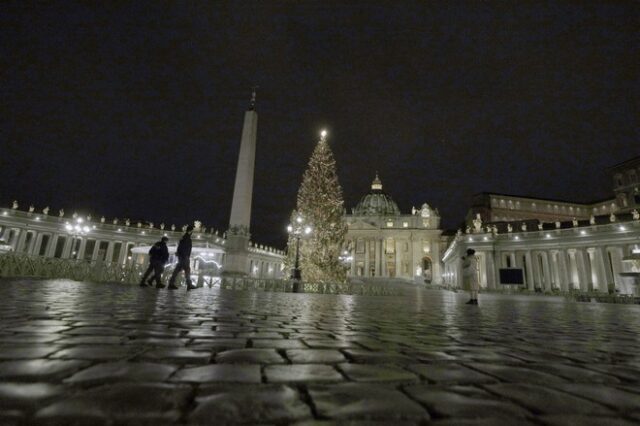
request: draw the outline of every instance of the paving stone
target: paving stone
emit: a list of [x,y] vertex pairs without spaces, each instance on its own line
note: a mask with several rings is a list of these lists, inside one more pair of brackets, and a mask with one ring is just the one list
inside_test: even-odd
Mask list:
[[165,384],[158,384],[119,383],[112,385],[100,386],[69,397],[40,409],[35,415],[36,419],[55,419],[59,420],[83,418],[107,418],[119,421],[143,422],[164,421],[177,421],[181,415],[180,409],[187,404],[187,399],[192,391],[191,387]]
[[238,339],[239,338],[264,339],[270,339],[285,338],[282,334],[274,332],[243,332],[237,334]]
[[191,368],[186,368],[179,371],[171,378],[172,381],[181,382],[201,383],[218,382],[243,383],[261,383],[260,365],[241,365],[217,364]]
[[470,363],[467,366],[484,373],[497,377],[503,381],[515,383],[531,383],[542,384],[559,383],[567,381],[560,377],[542,372],[522,367],[507,366],[492,364]]
[[612,375],[627,381],[640,382],[640,369],[637,369],[630,366],[621,365],[599,364],[588,364],[583,367],[610,375]]
[[303,339],[304,343],[311,348],[320,349],[342,349],[357,348],[361,348],[358,344],[354,342],[334,340],[324,339]]
[[400,367],[388,365],[345,364],[339,364],[338,367],[349,379],[358,382],[415,382],[419,381],[419,377],[415,374]]
[[272,349],[238,349],[234,350],[231,350],[218,353],[215,358],[216,363],[258,364],[283,364],[287,362],[279,353]]
[[126,332],[120,329],[109,327],[76,327],[69,330],[64,333],[66,335],[84,335],[97,336],[101,335],[108,336],[120,336],[125,334]]
[[247,344],[247,339],[195,339],[186,346],[188,348],[194,350],[209,350],[222,351],[232,349],[236,349],[245,348]]
[[98,383],[119,382],[160,382],[166,380],[178,367],[165,364],[138,362],[140,363],[114,362],[98,364],[78,372],[64,381],[71,384],[76,384],[89,385]]
[[530,369],[556,375],[573,382],[600,383],[620,383],[620,380],[614,376],[601,373],[584,368],[580,365],[575,365],[552,363],[545,363],[543,364],[529,364],[525,366]]
[[70,327],[64,326],[45,326],[29,325],[25,325],[21,326],[7,328],[7,332],[8,331],[19,333],[40,333],[44,334],[55,333],[59,333],[65,331],[70,330]]
[[303,382],[307,383],[328,382],[338,382],[344,380],[343,376],[334,368],[331,366],[320,364],[299,364],[295,365],[273,365],[265,367],[264,371],[268,382],[281,383],[294,383]]
[[196,399],[197,406],[188,419],[190,424],[210,424],[213,418],[217,424],[236,424],[241,423],[245,424],[290,422],[312,417],[310,407],[303,402],[298,392],[290,387],[281,385],[268,385],[257,387],[228,388]]
[[212,352],[208,351],[195,351],[183,348],[165,347],[161,348],[157,348],[144,352],[138,359],[173,364],[208,364],[212,356]]
[[116,360],[128,358],[143,351],[144,349],[132,346],[126,346],[106,345],[102,346],[96,345],[80,345],[58,351],[51,358],[62,359],[73,359],[96,360]]
[[42,404],[46,400],[62,395],[65,390],[64,386],[47,383],[17,383],[5,382],[0,384],[0,410],[5,411],[13,409],[18,410],[25,408],[32,408]]
[[45,343],[57,341],[63,338],[64,336],[60,334],[55,333],[49,334],[44,334],[29,333],[25,334],[16,334],[4,335],[0,336],[0,344],[3,345],[8,344],[39,343]]
[[111,344],[118,345],[123,344],[126,340],[126,338],[119,336],[103,336],[77,335],[79,336],[74,336],[64,337],[54,342],[58,345],[64,345],[71,346],[91,344],[102,345]]
[[392,388],[377,385],[349,383],[335,385],[314,385],[309,388],[309,393],[319,415],[333,419],[356,419],[383,420],[388,422],[406,419],[414,419],[427,420],[431,417],[425,409],[402,393]]
[[428,424],[435,426],[537,426],[538,424],[523,418],[517,418],[491,417],[486,417],[484,418],[477,418],[473,419],[469,418],[454,418],[440,419]]
[[582,415],[550,415],[548,416],[540,416],[539,419],[543,424],[551,426],[628,426],[637,425],[638,423],[633,421],[621,419],[613,417],[605,417],[589,415],[590,416]]
[[415,363],[415,359],[399,353],[391,352],[377,352],[364,350],[350,349],[346,349],[344,352],[348,358],[352,359],[355,363],[370,364],[394,364],[403,365]]
[[403,389],[414,399],[427,406],[430,411],[441,416],[466,418],[465,417],[477,418],[480,417],[526,417],[532,414],[528,411],[512,403],[491,399],[465,396],[445,389],[438,389],[428,385],[419,385],[415,386],[408,386]]
[[341,363],[347,361],[344,355],[340,352],[336,350],[324,349],[292,349],[286,351],[287,358],[294,364],[316,363],[321,364]]
[[165,346],[180,347],[184,347],[188,343],[189,339],[169,338],[164,338],[145,337],[141,338],[137,338],[128,340],[125,344],[132,345],[144,346],[155,347]]
[[553,385],[554,389],[559,389],[579,397],[588,399],[613,408],[620,411],[624,411],[635,410],[640,412],[640,395],[615,388],[611,386],[592,384],[578,383],[567,383],[569,384]]
[[34,359],[47,357],[47,356],[60,350],[63,347],[56,345],[51,345],[35,344],[29,345],[19,344],[21,345],[7,346],[0,346],[0,360]]
[[407,366],[409,370],[418,374],[430,381],[440,384],[451,384],[456,383],[463,384],[490,383],[498,381],[496,378],[473,370],[458,364],[450,363],[442,364],[414,364]]
[[601,405],[563,392],[536,385],[524,384],[493,384],[491,385],[484,385],[485,388],[505,398],[512,400],[534,412],[544,414],[566,414],[568,410],[577,414],[587,414],[610,415],[612,411]]
[[15,380],[22,381],[40,381],[57,380],[69,376],[74,372],[89,364],[83,361],[69,360],[47,360],[39,359],[37,360],[28,360],[0,362],[0,380],[5,381]]
[[421,351],[415,352],[411,351],[407,351],[406,355],[415,360],[422,362],[429,362],[429,363],[445,361],[455,361],[459,359],[453,356],[441,351]]
[[280,339],[257,339],[252,342],[254,348],[261,348],[284,349],[304,349],[309,347],[300,340]]
[[[87,424],[111,426],[188,424],[201,399],[217,395],[223,400],[260,391],[287,383],[303,406],[314,409],[315,418],[248,421],[252,424],[374,424],[497,425],[550,424],[555,421],[590,423],[640,422],[640,413],[634,406],[640,393],[640,317],[628,306],[565,303],[561,298],[537,297],[483,294],[482,305],[472,311],[465,306],[466,295],[413,287],[406,294],[392,297],[372,297],[251,292],[202,289],[192,294],[143,291],[135,286],[119,284],[99,284],[61,280],[19,280],[19,284],[0,278],[5,297],[0,298],[0,348],[12,348],[12,356],[39,356],[35,359],[0,361],[0,383],[60,385],[61,394],[39,400],[36,393],[15,399],[12,406],[0,408],[0,424],[57,425]],[[375,380],[357,385],[386,388],[387,393],[399,393],[426,413],[430,405],[412,400],[406,389],[418,386],[449,409],[455,400],[468,408],[487,400],[529,411],[530,417],[495,417],[490,408],[482,418],[448,417],[433,408],[433,419],[407,417],[399,404],[381,417],[356,414],[333,418],[318,413],[308,389],[318,386],[333,387],[357,380]],[[179,417],[161,414],[172,409],[148,409],[156,414],[116,420],[108,410],[87,410],[63,415],[33,418],[34,410],[82,396],[98,387],[126,383],[149,384],[159,381],[194,390],[178,409]],[[249,364],[200,364],[215,361],[214,354],[237,349],[262,350],[292,364],[265,365],[259,356]],[[73,384],[67,380],[99,367],[108,353],[108,363],[131,365],[131,370],[123,373],[105,372]],[[87,361],[56,358],[61,352],[98,356]],[[22,348],[60,348],[58,352],[47,354]],[[138,366],[155,361],[153,375]],[[119,353],[122,347],[131,349],[134,353]],[[155,375],[168,366],[167,374]],[[254,337],[238,338],[241,332]],[[313,382],[329,378],[335,382]]]

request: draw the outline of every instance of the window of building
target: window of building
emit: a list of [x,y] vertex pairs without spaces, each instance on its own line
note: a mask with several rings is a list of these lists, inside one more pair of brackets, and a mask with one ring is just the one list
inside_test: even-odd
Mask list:
[[365,249],[364,242],[364,240],[360,238],[356,240],[356,253],[364,253]]
[[403,228],[408,228],[409,225],[408,222],[403,222]]
[[387,227],[393,227],[393,221],[388,220],[386,224]]
[[396,253],[395,252],[395,242],[393,238],[387,238],[385,244],[385,253],[390,254]]

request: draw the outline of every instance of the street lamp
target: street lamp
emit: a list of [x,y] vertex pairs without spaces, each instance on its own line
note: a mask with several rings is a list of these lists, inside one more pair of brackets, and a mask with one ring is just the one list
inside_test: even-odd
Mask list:
[[[72,255],[77,259],[79,256],[80,241],[79,237],[89,233],[92,229],[88,226],[82,226],[83,220],[82,218],[78,218],[75,225],[67,222],[65,228],[69,233],[72,237],[72,241],[73,241],[71,249],[72,251]],[[73,247],[78,243],[78,247]]]
[[295,262],[293,270],[292,269],[291,279],[294,280],[293,287],[293,292],[299,292],[299,288],[301,277],[301,273],[299,265],[299,250],[300,238],[304,235],[309,235],[312,231],[311,226],[304,224],[304,220],[302,216],[298,215],[295,219],[294,223],[287,226],[287,230],[296,240],[296,245]]

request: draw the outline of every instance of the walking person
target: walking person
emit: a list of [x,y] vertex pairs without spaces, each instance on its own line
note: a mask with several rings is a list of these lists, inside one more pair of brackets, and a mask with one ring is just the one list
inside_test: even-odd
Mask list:
[[[156,283],[156,288],[163,288],[166,286],[162,284],[162,278],[161,276],[164,270],[165,265],[169,258],[169,254],[167,245],[168,237],[162,237],[160,241],[156,242],[149,251],[150,260],[149,265],[142,278],[140,285],[141,287],[152,286],[155,279]],[[151,272],[155,273],[147,283],[146,279],[151,273]]]
[[466,256],[462,256],[463,278],[463,283],[469,288],[470,294],[470,300],[465,304],[478,305],[479,277],[478,259],[475,255],[475,250],[470,248],[466,252]]
[[178,261],[171,276],[168,289],[174,290],[178,288],[175,284],[176,277],[180,271],[184,270],[187,290],[195,289],[197,287],[192,284],[190,274],[190,258],[192,247],[191,234],[193,230],[193,225],[188,225],[185,233],[179,242],[176,252],[176,256],[178,257]]

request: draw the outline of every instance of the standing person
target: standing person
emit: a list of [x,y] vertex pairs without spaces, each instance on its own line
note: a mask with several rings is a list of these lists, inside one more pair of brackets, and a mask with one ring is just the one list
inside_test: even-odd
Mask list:
[[172,290],[177,289],[175,282],[177,276],[180,271],[184,270],[187,287],[187,291],[196,288],[196,286],[192,285],[190,274],[190,256],[192,248],[191,234],[193,230],[193,225],[188,225],[185,233],[179,242],[176,252],[178,258],[178,262],[171,276],[168,289]]
[[478,305],[479,278],[478,261],[474,249],[469,248],[466,252],[466,256],[462,256],[463,274],[464,284],[468,285],[470,293],[470,300],[465,304]]
[[[152,286],[155,279],[156,283],[156,288],[162,288],[166,287],[162,283],[162,278],[161,276],[164,270],[165,265],[169,258],[169,254],[167,245],[168,237],[162,237],[160,241],[156,242],[149,251],[150,260],[149,265],[142,278],[140,285],[141,287]],[[146,280],[153,270],[154,273],[153,277],[147,282]]]

